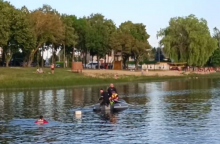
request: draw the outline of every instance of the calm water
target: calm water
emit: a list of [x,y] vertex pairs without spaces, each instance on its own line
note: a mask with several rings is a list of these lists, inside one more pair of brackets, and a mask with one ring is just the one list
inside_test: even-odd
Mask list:
[[[105,86],[88,87],[65,89],[32,90],[12,91],[0,91],[0,143],[92,143],[146,143],[152,144],[163,143],[168,144],[185,143],[190,144],[194,143],[205,144],[209,143],[216,144],[220,143],[220,79],[193,79],[189,80],[182,80],[159,82],[143,83],[121,84],[116,86],[118,90],[120,97],[130,104],[128,109],[119,113],[94,113],[90,107],[97,103],[99,96],[98,92],[99,88],[108,88]],[[35,125],[34,122],[41,113],[50,124],[42,126]],[[75,115],[76,110],[82,110],[82,117],[76,117]]]

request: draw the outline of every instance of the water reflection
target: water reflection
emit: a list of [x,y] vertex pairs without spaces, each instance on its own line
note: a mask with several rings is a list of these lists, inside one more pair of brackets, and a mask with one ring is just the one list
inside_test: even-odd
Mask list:
[[[44,143],[95,143],[99,142],[106,143],[187,143],[217,143],[220,139],[218,136],[220,130],[218,114],[220,116],[220,96],[219,98],[220,91],[219,87],[220,83],[218,79],[188,79],[184,80],[180,80],[161,82],[142,83],[116,84],[117,89],[119,93],[119,97],[125,100],[129,105],[129,109],[118,113],[94,113],[91,106],[98,102],[99,94],[99,89],[104,86],[82,87],[63,89],[33,90],[11,91],[0,91],[0,142],[15,143],[21,143],[28,142],[33,143],[37,142]],[[40,115],[43,115],[50,123],[44,126],[37,126],[33,123]],[[77,110],[83,111],[80,117],[74,116]]]

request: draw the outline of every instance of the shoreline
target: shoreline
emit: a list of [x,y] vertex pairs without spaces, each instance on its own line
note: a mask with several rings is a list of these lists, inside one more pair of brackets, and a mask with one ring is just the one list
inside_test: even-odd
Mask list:
[[30,89],[46,89],[50,88],[54,89],[61,88],[80,87],[106,85],[110,83],[118,84],[122,83],[141,82],[154,82],[171,80],[184,79],[212,78],[220,78],[220,73],[214,72],[202,74],[194,73],[188,73],[177,71],[151,71],[145,72],[139,71],[117,70],[85,70],[81,73],[73,73],[70,69],[58,68],[55,69],[55,74],[50,74],[50,68],[43,68],[44,72],[43,74],[36,73],[36,68],[11,68],[0,68],[0,91],[7,90],[16,90],[23,89],[21,90]]

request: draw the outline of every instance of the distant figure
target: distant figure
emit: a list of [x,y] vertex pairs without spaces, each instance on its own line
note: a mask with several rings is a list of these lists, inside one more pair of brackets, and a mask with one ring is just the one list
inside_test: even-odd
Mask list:
[[39,68],[39,70],[38,68],[36,72],[39,73],[44,73],[42,68]]
[[108,89],[108,93],[111,98],[112,94],[113,90],[116,94],[117,92],[116,88],[115,88],[113,83],[111,83],[109,88]]
[[40,115],[39,120],[35,121],[36,124],[46,124],[49,123],[45,120],[44,119],[42,115],[41,117]]
[[54,74],[54,64],[52,64],[51,67],[51,74]]
[[109,100],[109,96],[107,92],[103,92],[105,91],[102,89],[100,89],[100,91],[101,97],[99,98],[100,102],[101,100],[100,105],[107,105],[108,106],[110,102]]

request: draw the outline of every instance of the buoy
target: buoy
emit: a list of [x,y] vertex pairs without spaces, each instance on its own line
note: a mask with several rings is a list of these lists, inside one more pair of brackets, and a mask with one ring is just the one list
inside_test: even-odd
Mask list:
[[80,111],[76,111],[75,114],[77,115],[81,115],[83,113]]
[[82,114],[82,112],[80,111],[75,111],[75,117],[78,119],[80,119]]

